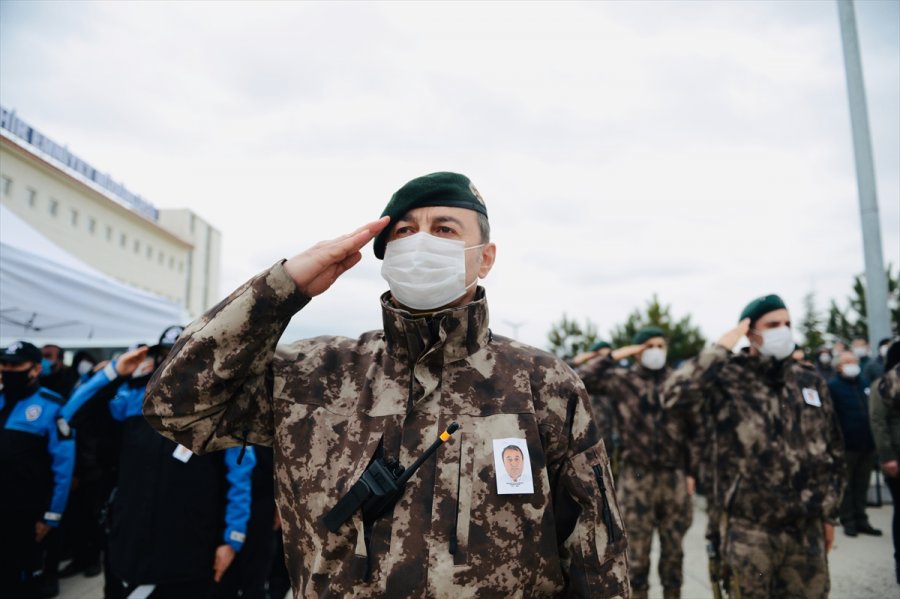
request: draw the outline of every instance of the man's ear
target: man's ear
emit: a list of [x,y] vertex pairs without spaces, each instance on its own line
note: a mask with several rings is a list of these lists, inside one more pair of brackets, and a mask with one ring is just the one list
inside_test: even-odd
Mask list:
[[495,261],[496,255],[496,245],[493,243],[488,243],[480,250],[482,251],[481,262],[478,273],[478,279],[484,279],[488,275]]

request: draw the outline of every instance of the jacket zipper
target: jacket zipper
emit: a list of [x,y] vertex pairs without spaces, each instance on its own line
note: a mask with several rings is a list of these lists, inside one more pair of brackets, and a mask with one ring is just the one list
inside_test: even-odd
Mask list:
[[610,543],[615,543],[618,538],[618,534],[613,524],[613,520],[608,498],[602,470],[600,465],[594,465],[592,468],[598,483],[601,492],[602,500],[602,516],[607,529]]
[[458,548],[458,522],[460,510],[460,488],[461,482],[463,449],[460,439],[460,448],[458,464],[458,471],[456,493],[456,506],[454,518],[450,533],[449,546],[449,553],[454,556]]

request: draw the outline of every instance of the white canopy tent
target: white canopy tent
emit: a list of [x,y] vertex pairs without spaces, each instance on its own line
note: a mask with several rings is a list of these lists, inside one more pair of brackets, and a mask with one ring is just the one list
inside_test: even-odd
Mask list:
[[134,288],[107,275],[70,254],[52,242],[0,203],[0,348],[16,340],[26,340],[37,345],[53,343],[62,347],[97,348],[125,347],[136,342],[154,343],[166,327],[175,324],[186,324],[187,316],[182,306],[163,297]]

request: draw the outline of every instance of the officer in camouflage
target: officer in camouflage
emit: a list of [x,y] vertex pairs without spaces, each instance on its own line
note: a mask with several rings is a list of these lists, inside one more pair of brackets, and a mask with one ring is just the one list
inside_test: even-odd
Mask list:
[[[151,382],[144,408],[146,417],[160,432],[199,453],[251,442],[274,447],[278,506],[283,523],[287,560],[295,596],[481,597],[516,596],[628,597],[626,541],[604,447],[592,422],[585,388],[569,367],[546,353],[490,332],[485,291],[475,283],[490,272],[495,257],[484,202],[467,177],[452,173],[436,173],[412,180],[395,193],[380,219],[340,238],[321,243],[255,277],[189,326]],[[275,348],[291,317],[361,259],[360,249],[372,239],[391,291],[381,297],[384,329],[363,334],[360,338],[321,337]],[[411,476],[398,502],[377,520],[357,510],[332,533],[323,521],[368,467],[382,460],[397,460],[407,468],[454,420],[462,426]],[[500,492],[496,446],[520,445],[531,470],[529,484]]]
[[[717,520],[719,534],[715,540],[724,566],[729,596],[745,599],[777,597],[827,597],[830,585],[826,555],[834,539],[834,525],[844,485],[842,440],[826,384],[812,366],[787,359],[794,348],[789,311],[778,295],[767,295],[750,302],[740,315],[740,324],[672,375],[663,388],[667,407],[709,415],[712,424],[713,476],[710,517]],[[731,350],[745,334],[751,345],[749,353],[734,354]]]
[[[613,474],[618,478],[618,456],[620,441],[618,432],[615,427],[615,415],[609,397],[588,392],[594,421],[597,426],[611,461]],[[603,358],[612,352],[613,348],[609,342],[598,340],[591,345],[588,351],[575,356],[569,364],[575,369],[591,360]]]
[[[628,556],[631,574],[632,597],[647,598],[649,587],[650,553],[654,528],[660,538],[659,576],[663,586],[663,595],[666,599],[679,597],[683,579],[683,538],[692,521],[693,478],[687,475],[690,459],[686,423],[682,413],[664,410],[661,389],[671,371],[666,364],[667,343],[663,329],[650,326],[637,331],[630,346],[620,348],[605,356],[592,359],[577,370],[591,396],[607,397],[612,406],[621,440],[621,467],[617,477],[617,490],[629,537]],[[633,356],[637,362],[631,369],[618,366],[619,361]]]

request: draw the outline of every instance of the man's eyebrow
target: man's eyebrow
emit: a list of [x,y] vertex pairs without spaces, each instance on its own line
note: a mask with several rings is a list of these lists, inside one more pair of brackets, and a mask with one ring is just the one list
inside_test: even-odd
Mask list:
[[[433,218],[432,224],[438,224],[451,223],[455,224],[459,227],[464,229],[465,225],[461,220],[453,216],[447,215],[439,215]],[[404,222],[416,223],[417,222],[415,218],[411,217],[409,213],[406,213],[396,221],[395,225]]]
[[455,217],[447,215],[444,216],[438,216],[434,218],[434,223],[446,223],[450,222],[455,224],[461,228],[466,228],[462,221]]

